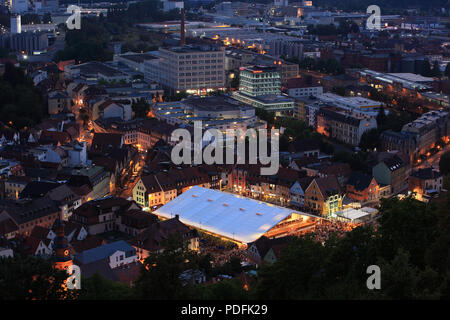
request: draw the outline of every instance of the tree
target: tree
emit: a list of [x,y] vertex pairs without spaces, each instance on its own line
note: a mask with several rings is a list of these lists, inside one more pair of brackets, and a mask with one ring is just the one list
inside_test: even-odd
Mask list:
[[231,88],[238,89],[239,87],[240,80],[239,79],[239,73],[235,73],[234,76],[231,81],[230,86]]
[[235,279],[225,280],[219,282],[211,285],[203,286],[197,286],[193,292],[191,296],[193,299],[212,300],[245,300],[249,298],[248,292],[244,291],[241,281],[236,278]]
[[46,109],[41,95],[33,85],[32,79],[25,75],[22,69],[16,67],[10,63],[5,63],[5,71],[2,78],[0,81],[0,118],[4,123],[17,129],[21,129],[32,126],[38,123],[46,113]]
[[450,151],[448,151],[443,154],[442,155],[439,162],[439,167],[440,173],[442,173],[444,175],[450,174]]
[[163,252],[153,252],[144,262],[140,275],[135,284],[137,297],[143,299],[156,299],[160,300],[185,299],[189,297],[191,288],[187,285],[184,285],[180,277],[182,272],[188,270],[198,270],[198,259],[195,254],[189,252],[186,244],[179,235],[172,235],[163,245],[165,249]]
[[431,77],[432,75],[431,67],[428,59],[424,59],[422,63],[422,70],[421,75],[427,77]]
[[341,96],[346,96],[346,91],[345,87],[340,86],[338,87],[333,87],[332,91],[337,94]]
[[189,95],[188,93],[184,91],[180,91],[180,92],[174,94],[168,97],[166,97],[165,101],[181,101],[183,99],[188,97]]
[[440,70],[440,68],[439,64],[437,60],[435,60],[433,64],[432,75],[435,77],[440,77],[442,74]]
[[379,128],[383,127],[386,122],[386,116],[385,111],[383,107],[382,106],[379,110],[379,111],[376,118],[377,123],[377,127]]
[[0,259],[0,296],[2,299],[15,300],[52,300],[75,299],[78,294],[77,290],[65,290],[65,281],[68,276],[66,272],[54,268],[51,260],[45,260],[39,257],[14,255],[14,257]]
[[382,199],[380,209],[383,213],[379,219],[380,225],[380,231],[383,236],[380,240],[380,244],[382,245],[383,255],[386,259],[393,259],[395,255],[400,248],[409,252],[412,263],[422,269],[425,264],[425,253],[432,243],[436,235],[436,209],[431,205],[427,205],[410,197],[408,197],[401,201],[396,198],[386,199]]
[[381,270],[383,270],[382,276],[383,290],[381,295],[387,298],[395,297],[395,299],[414,299],[418,280],[419,269],[410,262],[410,257],[409,253],[402,249],[399,249],[391,262],[382,262],[380,266]]
[[111,31],[108,30],[99,18],[82,18],[81,24],[84,26],[80,29],[67,31],[65,40],[66,44],[65,48],[57,52],[54,58],[55,61],[58,61],[75,59],[80,62],[93,61],[91,60],[102,61],[107,61],[112,59],[112,51],[109,50],[109,43],[111,36]]
[[377,129],[373,127],[373,129],[365,131],[362,135],[360,140],[359,147],[364,151],[372,150],[375,148],[379,148],[379,133]]
[[322,276],[321,272],[326,256],[326,249],[321,243],[316,242],[311,235],[292,239],[282,253],[279,260],[272,265],[263,265],[259,272],[257,285],[255,294],[257,299],[306,299],[317,298],[320,294],[320,288]]
[[43,17],[41,22],[45,24],[52,23],[52,19],[51,14],[47,12],[48,13],[44,13]]
[[352,22],[350,30],[353,33],[359,33],[360,31],[360,29],[358,25],[354,22]]
[[79,298],[81,300],[126,300],[135,298],[135,293],[130,286],[104,278],[104,277],[97,273],[88,278],[82,278],[82,284],[80,293]]
[[140,118],[145,118],[150,110],[150,106],[144,98],[140,98],[140,99],[132,103],[132,109],[135,115],[135,117]]

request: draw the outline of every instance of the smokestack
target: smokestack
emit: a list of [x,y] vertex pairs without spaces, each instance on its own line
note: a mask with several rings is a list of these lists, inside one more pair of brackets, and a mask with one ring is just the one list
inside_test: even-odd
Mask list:
[[181,7],[181,22],[180,39],[180,46],[184,46],[185,44],[185,14],[184,5],[182,9]]

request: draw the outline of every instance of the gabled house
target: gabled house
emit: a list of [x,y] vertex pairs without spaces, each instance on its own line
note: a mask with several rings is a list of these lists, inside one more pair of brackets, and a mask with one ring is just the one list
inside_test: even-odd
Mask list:
[[336,177],[334,176],[328,176],[323,178],[315,178],[308,187],[305,192],[305,208],[312,213],[325,217],[342,210],[343,193]]
[[52,131],[48,130],[44,130],[41,134],[39,139],[39,143],[41,144],[45,144],[62,145],[71,142],[71,138],[69,134],[66,132]]
[[272,246],[268,251],[263,260],[264,262],[269,264],[273,264],[279,260],[281,256],[283,250],[287,245],[287,243],[280,243],[282,244],[277,244]]
[[413,172],[412,173],[409,178],[409,182],[408,191],[417,193],[415,197],[428,199],[434,195],[436,195],[442,192],[443,184],[443,175],[439,172],[431,168],[423,168]]
[[77,254],[82,252],[88,250],[105,245],[107,242],[103,238],[93,235],[91,235],[81,240],[72,240],[71,244],[74,254]]
[[50,115],[54,115],[65,112],[69,112],[70,108],[71,98],[63,91],[53,91],[48,93],[47,104],[48,102],[48,112]]
[[57,204],[61,212],[61,216],[62,220],[67,221],[72,214],[74,210],[78,208],[81,204],[81,197],[71,190],[66,184],[62,184],[48,191],[45,196],[49,198]]
[[392,194],[397,194],[407,190],[408,186],[408,181],[411,170],[411,165],[399,156],[394,154],[389,157],[381,161],[375,166],[372,168],[372,172],[373,176],[376,180],[379,185],[390,185]]
[[103,152],[112,148],[115,148],[120,149],[124,144],[123,134],[113,133],[95,133],[93,137],[92,143],[91,146],[91,151],[99,152]]
[[121,214],[118,219],[116,223],[119,231],[127,234],[133,236],[135,236],[151,226],[153,224],[159,221],[157,216],[153,214],[143,211],[139,209],[130,209]]
[[2,217],[4,218],[0,218],[0,238],[4,237],[7,240],[15,238],[19,233],[19,227],[11,218],[7,217]]
[[174,218],[154,223],[136,236],[129,242],[134,248],[135,246],[138,255],[138,259],[141,261],[145,260],[152,252],[160,252],[164,250],[166,243],[170,236],[178,235],[187,245],[189,250],[198,251],[199,249],[199,236],[196,229],[191,229],[180,221],[177,214]]
[[312,177],[305,177],[297,180],[294,184],[290,189],[290,197],[289,204],[300,208],[303,208],[305,204],[305,191],[310,184],[314,178]]
[[292,238],[288,236],[289,237],[276,238],[270,239],[265,236],[262,236],[255,241],[248,244],[247,250],[248,258],[251,263],[256,264],[257,267],[263,263],[264,259],[269,251],[272,247],[286,244]]
[[379,187],[377,182],[375,178],[369,175],[364,174],[357,172],[353,172],[347,182],[346,187],[346,196],[351,199],[360,203],[363,204],[370,202],[378,201],[380,196],[379,193]]
[[52,251],[49,247],[51,241],[50,239],[44,240],[37,238],[33,236],[28,236],[26,237],[21,240],[18,251],[23,254],[28,255],[40,256],[47,257],[51,255]]
[[92,249],[86,250],[78,254],[74,255],[74,263],[80,267],[82,274],[88,277],[94,273],[97,266],[99,267],[99,272],[102,262],[106,263],[109,269],[113,269],[136,262],[137,258],[136,249],[124,241],[118,241],[103,245]]
[[119,101],[107,100],[105,101],[101,101],[93,105],[91,113],[92,120],[96,120],[99,118],[116,118],[125,121],[131,120],[132,114],[131,105],[117,102]]
[[141,208],[132,201],[121,198],[109,196],[109,197],[102,198],[90,201],[85,203],[75,210],[70,218],[70,221],[80,224],[88,231],[89,235],[93,235],[103,233],[108,231],[117,230],[118,228],[116,224],[117,219],[125,212],[132,209],[139,209]]
[[280,167],[276,175],[266,176],[260,174],[261,165],[235,165],[228,179],[228,185],[233,191],[247,196],[266,201],[284,204],[289,202],[291,188],[299,178],[305,177],[306,173],[303,171],[298,171],[291,168],[286,168]]

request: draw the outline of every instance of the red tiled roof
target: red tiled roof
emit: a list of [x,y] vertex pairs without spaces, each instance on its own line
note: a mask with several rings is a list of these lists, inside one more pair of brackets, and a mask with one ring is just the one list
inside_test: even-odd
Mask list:
[[66,132],[61,132],[44,130],[41,135],[40,140],[41,142],[45,142],[50,141],[56,144],[59,143],[59,144],[63,144],[67,143],[71,141],[70,135]]
[[0,221],[0,236],[4,236],[7,234],[12,233],[18,231],[18,227],[14,222],[12,219],[6,219],[2,221]]
[[327,176],[332,175],[349,177],[352,173],[350,165],[347,163],[335,163],[331,165],[323,168],[319,168],[319,172]]

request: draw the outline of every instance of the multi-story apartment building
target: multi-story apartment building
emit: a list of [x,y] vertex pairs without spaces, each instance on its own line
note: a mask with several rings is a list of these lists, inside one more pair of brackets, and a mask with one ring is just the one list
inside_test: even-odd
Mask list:
[[188,167],[181,169],[174,169],[167,172],[160,172],[141,177],[133,189],[133,200],[137,203],[144,207],[152,207],[165,204],[174,199],[180,194],[184,192],[193,186],[199,186],[207,188],[210,188],[211,184],[210,177],[206,174],[202,172],[197,168],[193,167]]
[[306,176],[305,171],[299,171],[289,168],[280,167],[278,173],[272,176],[262,176],[260,173],[260,165],[236,165],[233,169],[228,179],[228,186],[233,192],[245,195],[246,196],[266,201],[284,204],[289,203],[291,187],[295,184],[298,179]]
[[288,80],[286,84],[283,88],[283,92],[290,96],[295,98],[306,97],[306,98],[323,94],[323,88],[318,82],[314,82],[311,78],[311,81],[303,77],[299,78],[292,78]]
[[390,130],[384,131],[380,136],[381,146],[383,150],[396,150],[409,155],[411,161],[423,154],[427,154],[430,149],[436,146],[437,142],[442,139],[444,142],[448,142],[450,137],[450,113],[445,111],[430,111],[414,121],[403,126],[401,132],[394,132]]
[[164,86],[172,91],[186,91],[190,93],[199,93],[203,91],[210,91],[224,88],[225,84],[225,52],[224,47],[207,45],[195,46],[186,45],[181,47],[160,48],[157,55],[158,59],[149,60],[144,62],[144,69],[146,77],[155,81]]
[[[13,233],[28,236],[35,226],[50,228],[56,220],[62,217],[59,209],[55,202],[46,197],[36,199],[3,200],[0,203],[1,210],[0,211],[0,221],[3,225],[7,221],[10,226],[16,230]],[[3,230],[1,230],[0,236],[3,236]]]
[[338,108],[332,107],[323,107],[318,111],[317,118],[317,132],[336,139],[342,142],[355,146],[359,145],[362,134],[366,131],[377,128],[377,124],[375,118],[362,116],[346,112]]
[[419,118],[403,126],[402,131],[403,132],[415,134],[417,143],[416,150],[416,154],[424,154],[429,151],[430,148],[433,148],[439,139],[447,139],[450,134],[450,113],[445,111],[431,111],[424,114]]

